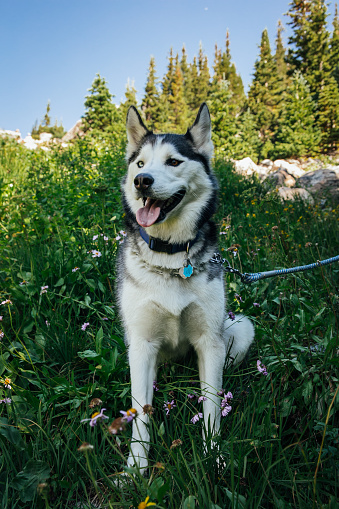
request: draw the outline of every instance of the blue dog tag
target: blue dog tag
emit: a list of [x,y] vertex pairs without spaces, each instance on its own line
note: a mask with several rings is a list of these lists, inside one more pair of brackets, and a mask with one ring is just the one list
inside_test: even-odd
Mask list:
[[183,268],[183,274],[186,278],[190,277],[193,273],[193,266],[190,264],[189,264]]

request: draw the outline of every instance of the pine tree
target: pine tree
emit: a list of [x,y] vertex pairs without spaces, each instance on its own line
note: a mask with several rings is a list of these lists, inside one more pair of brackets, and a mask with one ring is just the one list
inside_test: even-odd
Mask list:
[[184,93],[186,102],[187,104],[190,98],[191,86],[191,78],[189,66],[187,59],[187,56],[185,46],[184,47],[183,45],[181,58],[180,62],[180,66],[183,78],[184,84]]
[[318,103],[318,117],[317,122],[322,132],[322,142],[323,148],[327,151],[332,151],[339,147],[339,88],[334,76],[330,76],[327,80],[319,94]]
[[42,120],[39,125],[37,119],[32,129],[31,134],[34,139],[39,139],[41,133],[48,133],[52,134],[53,138],[62,138],[66,132],[61,122],[59,126],[57,120],[56,120],[53,126],[51,124],[50,109],[50,101],[48,101],[45,114]]
[[229,88],[229,83],[225,80],[220,79],[213,82],[207,103],[210,111],[212,123],[212,142],[213,140],[216,155],[217,155],[229,158],[234,156],[235,150],[237,129],[236,120],[230,111],[230,107],[229,103],[232,93]]
[[208,93],[210,80],[210,76],[208,64],[208,60],[206,55],[204,55],[203,49],[201,43],[199,47],[198,60],[198,69],[199,81],[198,79],[199,86],[197,92],[197,101],[199,105],[206,101]]
[[150,130],[154,130],[158,127],[159,119],[159,93],[157,85],[158,81],[156,74],[155,60],[152,55],[150,62],[145,90],[145,95],[142,101],[142,111],[144,115],[147,126]]
[[287,73],[286,52],[283,44],[282,37],[282,32],[285,30],[280,20],[278,22],[278,26],[276,42],[276,51],[274,57],[275,62],[277,69],[278,74],[282,79],[282,81],[286,84],[287,77]]
[[323,85],[329,72],[329,35],[326,24],[327,10],[325,0],[292,0],[290,9],[287,14],[293,20],[289,23],[294,31],[292,36],[289,38],[290,48],[288,54],[288,58],[291,74],[295,70],[300,70],[309,83],[312,94],[316,97]]
[[335,14],[333,22],[333,30],[331,39],[330,44],[330,48],[329,63],[332,74],[335,78],[339,87],[339,25],[338,6],[339,5],[335,4]]
[[288,23],[291,27],[293,31],[291,36],[288,38],[289,48],[287,58],[290,67],[289,72],[293,75],[294,71],[298,70],[305,74],[307,70],[308,41],[309,23],[311,0],[292,0],[290,3],[290,8],[286,15],[292,19]]
[[315,104],[312,98],[309,86],[300,71],[295,71],[292,81],[292,85],[289,89],[285,99],[284,105],[281,116],[279,120],[279,127],[277,131],[273,155],[278,158],[297,157],[311,155],[318,151],[321,138],[320,130],[315,125]]
[[253,161],[257,162],[261,151],[261,147],[262,143],[259,136],[259,132],[256,126],[255,118],[248,107],[237,119],[237,131],[234,150],[232,157],[235,159],[241,159],[245,157],[250,157]]
[[272,150],[272,142],[277,123],[280,108],[281,96],[281,79],[278,74],[276,64],[271,54],[270,44],[267,29],[265,29],[262,34],[259,57],[255,63],[255,67],[254,78],[248,94],[248,101],[251,111],[255,116],[257,127],[260,132],[260,136],[263,143],[261,156],[264,158],[268,156],[270,150]]
[[85,99],[85,113],[83,117],[83,129],[85,132],[90,131],[111,131],[116,115],[115,116],[116,108],[112,101],[112,96],[109,91],[107,84],[104,78],[101,78],[100,74],[97,74],[90,89],[88,90],[89,94]]
[[315,0],[311,3],[309,29],[308,62],[308,68],[305,76],[312,92],[316,98],[327,80],[327,77],[331,74],[329,64],[329,34],[327,30],[327,26],[326,19],[328,15],[327,12],[326,0]]
[[245,98],[243,83],[241,77],[237,73],[235,64],[231,60],[229,31],[227,29],[226,36],[226,51],[222,52],[215,47],[214,75],[213,80],[216,81],[223,79],[229,82],[229,89],[232,93],[230,100],[231,111],[235,115],[239,114],[244,104]]
[[137,92],[134,86],[134,81],[131,82],[129,78],[126,85],[125,98],[125,102],[121,103],[119,109],[123,118],[125,119],[127,115],[128,110],[130,106],[134,106],[137,107],[137,100],[136,96]]
[[50,101],[48,101],[47,106],[42,125],[47,128],[49,128],[51,123],[51,119],[49,114],[50,112]]
[[174,59],[173,54],[173,50],[171,47],[170,52],[168,59],[168,65],[167,72],[163,79],[162,86],[162,91],[164,95],[168,97],[172,94],[172,86],[174,78],[175,70]]
[[169,121],[173,130],[181,133],[187,130],[188,124],[188,115],[187,106],[185,101],[184,90],[184,81],[182,73],[178,55],[176,55],[174,69],[174,73],[171,87],[172,91],[168,98],[169,102]]

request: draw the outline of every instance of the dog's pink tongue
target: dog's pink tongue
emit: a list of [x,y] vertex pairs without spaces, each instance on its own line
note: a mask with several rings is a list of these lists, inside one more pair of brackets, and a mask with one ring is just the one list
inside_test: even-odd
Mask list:
[[162,202],[161,200],[157,200],[153,202],[149,199],[147,199],[146,205],[143,207],[137,210],[136,219],[139,225],[143,227],[148,227],[155,223],[158,218],[160,214],[161,208],[160,206]]

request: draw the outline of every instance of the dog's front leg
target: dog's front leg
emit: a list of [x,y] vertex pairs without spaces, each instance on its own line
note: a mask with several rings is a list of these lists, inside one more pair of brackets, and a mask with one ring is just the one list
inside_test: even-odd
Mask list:
[[137,418],[133,421],[132,438],[131,450],[127,462],[129,466],[137,465],[143,473],[147,467],[147,461],[149,446],[149,433],[147,427],[149,419],[148,415],[143,413],[143,408],[146,404],[151,405],[153,394],[153,382],[155,378],[156,370],[157,350],[151,342],[138,338],[131,342],[129,348],[129,359],[131,378],[132,406],[137,410],[138,414]]
[[207,337],[201,337],[195,347],[198,355],[198,361],[200,381],[202,395],[206,397],[203,403],[204,415],[204,421],[206,432],[210,429],[213,434],[218,432],[220,425],[220,399],[216,393],[222,388],[222,377],[226,354],[226,350],[224,342],[219,338],[212,339]]

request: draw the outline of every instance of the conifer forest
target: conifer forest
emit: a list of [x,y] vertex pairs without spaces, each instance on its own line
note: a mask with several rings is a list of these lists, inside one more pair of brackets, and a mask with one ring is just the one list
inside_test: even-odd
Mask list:
[[85,130],[100,130],[120,136],[123,131],[127,109],[132,104],[140,107],[148,128],[158,132],[184,132],[192,122],[201,103],[206,101],[211,113],[213,125],[213,138],[216,154],[229,158],[239,159],[249,155],[254,161],[270,158],[300,157],[333,152],[339,144],[339,21],[337,5],[332,27],[327,24],[327,8],[325,0],[308,1],[292,0],[287,16],[291,32],[286,48],[283,43],[283,26],[279,21],[275,42],[270,41],[266,28],[261,35],[258,56],[254,64],[253,79],[246,96],[241,76],[237,73],[236,64],[232,60],[230,35],[227,30],[225,48],[215,47],[214,63],[209,62],[201,45],[197,54],[190,62],[184,46],[179,54],[169,50],[167,72],[160,80],[157,75],[155,58],[151,57],[141,104],[137,104],[134,83],[127,82],[124,102],[117,107],[113,103],[106,81],[101,75],[96,76],[85,102]]

